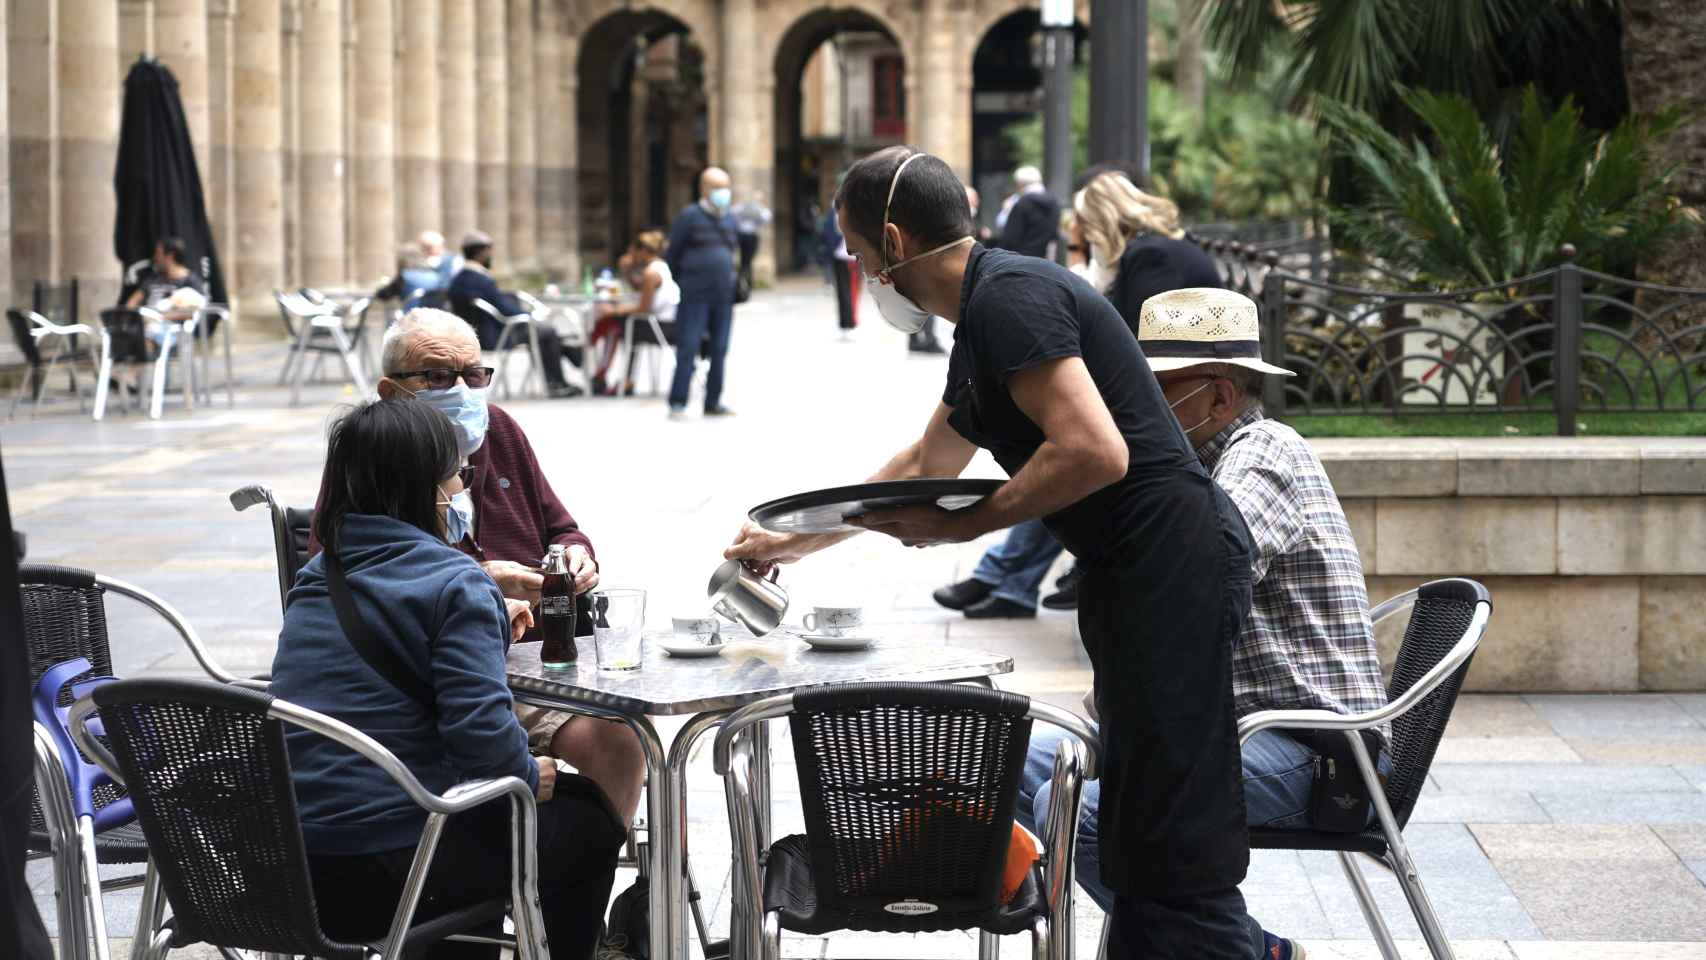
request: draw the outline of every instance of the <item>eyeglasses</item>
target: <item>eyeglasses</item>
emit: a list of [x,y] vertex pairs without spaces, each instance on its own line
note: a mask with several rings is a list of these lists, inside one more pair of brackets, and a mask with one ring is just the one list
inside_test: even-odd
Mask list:
[[416,378],[424,378],[429,389],[450,389],[460,377],[471,389],[481,389],[490,385],[494,367],[480,366],[458,370],[445,368],[387,373],[388,378],[397,381]]
[[1074,244],[1069,244],[1066,249],[1072,253],[1080,253],[1084,252],[1086,248],[1082,245]]

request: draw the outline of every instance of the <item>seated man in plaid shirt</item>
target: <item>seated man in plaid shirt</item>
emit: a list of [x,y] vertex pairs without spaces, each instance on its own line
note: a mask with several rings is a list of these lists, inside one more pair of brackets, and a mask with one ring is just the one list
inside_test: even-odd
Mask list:
[[[1210,474],[1237,506],[1248,527],[1253,548],[1253,601],[1233,661],[1234,703],[1240,716],[1271,709],[1320,709],[1360,714],[1386,705],[1386,695],[1374,640],[1360,558],[1345,516],[1326,471],[1309,444],[1290,427],[1264,417],[1260,405],[1264,375],[1291,376],[1290,372],[1261,361],[1256,304],[1238,293],[1216,289],[1184,289],[1157,295],[1144,302],[1137,333],[1143,350],[1185,434]],[[1269,730],[1254,735],[1242,748],[1247,823],[1253,826],[1298,827],[1307,826],[1316,753],[1283,731]],[[1046,820],[1049,781],[1059,734],[1052,732],[1032,739],[1016,811],[1029,827]],[[1097,881],[1097,782],[1085,784],[1079,843],[1078,883],[1106,910],[1113,899]],[[1290,942],[1268,935],[1264,955],[1275,960],[1299,960],[1303,951]]]

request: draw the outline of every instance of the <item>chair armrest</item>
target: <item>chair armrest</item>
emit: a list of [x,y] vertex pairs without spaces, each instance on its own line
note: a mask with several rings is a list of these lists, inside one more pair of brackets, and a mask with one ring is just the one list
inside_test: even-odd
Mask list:
[[1370,620],[1376,624],[1413,606],[1418,594],[1418,590],[1414,588],[1382,601],[1370,610]]
[[524,290],[516,290],[513,295],[527,308],[530,314],[536,315],[549,312],[549,308],[540,300]]
[[721,725],[713,745],[713,760],[715,772],[720,776],[728,776],[731,754],[739,734],[755,723],[784,716],[791,712],[793,703],[793,694],[783,694],[758,701],[740,709],[729,715]]
[[174,628],[202,669],[212,678],[223,683],[237,682],[240,678],[221,667],[210,655],[199,635],[184,617],[169,603],[151,592],[130,583],[97,574],[96,581],[103,589],[129,598],[151,609],[164,619]]
[[1036,719],[1040,719],[1066,731],[1081,744],[1084,750],[1084,758],[1082,766],[1082,777],[1087,780],[1098,779],[1100,767],[1100,754],[1099,737],[1084,721],[1075,715],[1046,704],[1032,700],[1027,716]]

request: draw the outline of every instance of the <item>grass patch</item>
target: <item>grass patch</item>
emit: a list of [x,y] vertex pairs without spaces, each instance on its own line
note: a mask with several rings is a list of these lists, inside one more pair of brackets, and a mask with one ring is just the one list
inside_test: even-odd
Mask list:
[[[1304,437],[1466,437],[1557,436],[1556,416],[1548,412],[1518,412],[1514,413],[1415,414],[1398,417],[1370,415],[1316,416],[1298,415],[1283,418]],[[1706,436],[1706,413],[1586,413],[1579,414],[1578,436]]]

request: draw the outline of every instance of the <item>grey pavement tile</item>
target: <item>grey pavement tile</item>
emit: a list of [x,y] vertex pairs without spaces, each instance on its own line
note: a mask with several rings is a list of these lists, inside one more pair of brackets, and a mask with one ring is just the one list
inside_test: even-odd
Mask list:
[[1618,740],[1573,738],[1564,742],[1586,762],[1598,764],[1654,764],[1669,765],[1706,763],[1706,740]]
[[1684,861],[1684,865],[1688,869],[1699,879],[1702,884],[1706,884],[1706,859],[1700,859],[1698,860],[1690,860]]
[[1530,823],[1549,822],[1551,818],[1529,793],[1492,794],[1466,794],[1424,793],[1419,799],[1410,819],[1411,823]]
[[1693,694],[1671,694],[1671,698],[1680,708],[1700,722],[1706,723],[1706,693],[1695,693]]
[[1698,960],[1702,951],[1702,944],[1695,942],[1645,942],[1632,941],[1550,941],[1514,942],[1509,945],[1517,960]]
[[1555,735],[1551,727],[1522,696],[1511,694],[1465,694],[1460,697],[1454,706],[1446,733],[1446,738],[1479,736],[1492,737],[1530,737]]
[[1582,758],[1564,739],[1554,736],[1452,736],[1448,734],[1441,742],[1435,756],[1434,763],[1578,763]]
[[1502,793],[1525,792],[1576,793],[1658,792],[1670,791],[1689,792],[1693,789],[1689,781],[1668,766],[1645,765],[1541,764],[1478,764],[1434,765],[1431,773],[1446,793]]
[[826,937],[826,960],[891,960],[900,956],[913,960],[962,960],[977,953],[977,941],[974,935],[964,932],[933,934],[886,935],[853,931],[841,931]]
[[1706,887],[1678,861],[1571,859],[1501,859],[1498,870],[1549,940],[1706,940]]
[[[1465,826],[1453,824],[1413,824],[1404,832],[1422,881],[1451,939],[1518,939],[1539,937],[1539,930]],[[1334,853],[1306,852],[1300,855],[1336,939],[1359,939],[1369,936],[1360,909]],[[1386,869],[1363,857],[1358,863],[1395,938],[1419,938],[1420,934],[1395,877]]]
[[1706,765],[1680,765],[1675,768],[1679,775],[1702,791],[1706,791]]
[[1558,734],[1567,738],[1637,740],[1706,740],[1706,725],[1690,715],[1669,696],[1661,694],[1580,694],[1576,695],[1531,695],[1525,698]]
[[1706,860],[1706,825],[1696,824],[1669,824],[1653,826],[1653,832],[1683,861],[1697,860]]
[[[1382,960],[1382,954],[1373,940],[1330,940],[1308,939],[1305,944],[1310,960]],[[1514,960],[1511,948],[1504,940],[1468,940],[1452,937],[1451,947],[1458,960]],[[1403,960],[1432,960],[1432,955],[1424,941],[1400,939],[1395,943]]]
[[1564,823],[1706,824],[1706,793],[1632,793],[1564,794],[1536,791],[1535,799],[1554,821]]
[[1643,826],[1570,824],[1534,825],[1509,824],[1472,825],[1471,830],[1481,847],[1496,865],[1508,860],[1537,860],[1672,861],[1676,856],[1653,831]]

